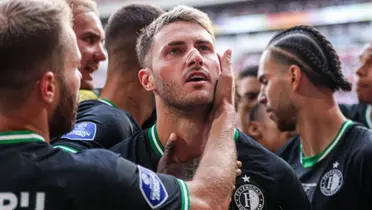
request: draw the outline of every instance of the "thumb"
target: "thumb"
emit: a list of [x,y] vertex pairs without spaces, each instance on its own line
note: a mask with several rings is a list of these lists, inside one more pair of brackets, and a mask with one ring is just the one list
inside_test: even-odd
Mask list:
[[172,164],[177,162],[175,155],[176,145],[177,141],[177,137],[175,133],[171,133],[166,145],[165,148],[164,154],[159,161],[158,164],[157,172],[160,173],[167,173],[167,167]]
[[165,152],[169,152],[172,151],[172,150],[175,146],[175,142],[177,141],[177,137],[175,133],[171,133],[165,147]]
[[171,133],[168,140],[166,145],[165,147],[164,156],[169,158],[166,158],[169,160],[170,158],[168,157],[175,157],[176,148],[177,138],[176,134],[175,133]]

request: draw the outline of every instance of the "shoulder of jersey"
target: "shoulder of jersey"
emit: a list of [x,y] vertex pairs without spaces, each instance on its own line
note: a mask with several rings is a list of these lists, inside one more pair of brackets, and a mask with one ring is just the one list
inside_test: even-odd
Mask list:
[[370,150],[372,153],[372,130],[364,127],[363,125],[358,124],[353,127],[349,136],[350,140],[354,143],[358,149]]
[[353,118],[359,113],[359,114],[363,114],[363,112],[367,109],[368,105],[367,104],[363,104],[360,103],[356,104],[339,104],[339,107],[341,111],[346,117]]
[[[85,100],[87,101],[83,101],[79,103],[78,108],[78,112],[88,111],[94,108],[96,109],[100,109],[101,107],[103,108],[110,109],[106,107],[112,107],[110,106],[109,106],[103,103],[98,100]],[[114,108],[113,106],[112,108]]]
[[118,124],[116,123],[111,123],[113,120],[125,122],[127,121],[131,121],[132,118],[130,114],[120,109],[108,105],[101,102],[97,100],[88,100],[90,101],[85,101],[80,103],[78,108],[77,115],[77,123],[87,121],[105,123],[109,123],[112,125]]
[[[78,109],[78,117],[77,115],[78,120],[80,120],[79,118],[88,116],[92,115],[97,116],[103,116],[101,117],[108,116],[115,116],[121,118],[125,117],[129,120],[133,120],[134,121],[133,117],[127,112],[118,108],[111,106],[108,105],[103,103],[98,100],[87,100],[89,101],[84,101],[79,104]],[[121,116],[116,116],[119,115]]]
[[[65,151],[58,149],[54,150],[61,150],[55,154],[54,158],[59,162],[58,166],[54,167],[55,168],[64,171],[64,167],[69,170],[65,170],[72,174],[77,173],[76,175],[81,174],[79,173],[88,174],[85,172],[90,172],[89,176],[90,175],[95,175],[104,174],[116,169],[116,165],[119,155],[116,154],[107,150],[99,149],[94,149],[84,150],[80,152],[76,153],[65,152]],[[79,176],[75,178],[80,178]]]
[[237,145],[237,150],[244,154],[247,153],[248,156],[249,154],[250,153],[262,153],[267,154],[265,153],[273,154],[258,143],[251,137],[239,131],[238,132],[239,135],[236,141]]
[[287,160],[286,156],[290,155],[295,153],[297,156],[297,152],[296,154],[295,151],[299,145],[300,140],[298,135],[297,135],[293,137],[288,141],[288,142],[277,151],[276,150],[275,154]]
[[239,131],[239,137],[237,143],[237,148],[239,156],[245,156],[249,157],[253,161],[261,165],[261,167],[267,171],[273,176],[277,174],[282,174],[288,172],[292,173],[293,172],[290,166],[281,158],[275,154],[269,151],[256,142],[254,139]]

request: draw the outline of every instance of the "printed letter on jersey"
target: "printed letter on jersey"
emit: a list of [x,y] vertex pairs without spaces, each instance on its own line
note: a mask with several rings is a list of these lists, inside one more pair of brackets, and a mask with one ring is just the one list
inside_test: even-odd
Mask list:
[[[235,191],[234,196],[234,200],[236,205],[239,210],[262,210],[264,206],[264,197],[262,192],[259,188],[252,184],[243,184]],[[242,179],[244,183],[246,182],[250,183],[250,179],[251,178],[246,175],[240,178]]]
[[94,140],[96,133],[97,127],[95,123],[89,122],[80,122],[75,125],[72,131],[62,136],[61,138],[80,141],[81,140],[90,141]]
[[142,167],[138,165],[140,180],[139,182],[141,191],[145,199],[152,209],[154,209],[158,207],[164,203],[167,199],[168,198],[168,194],[162,182],[158,176],[157,175],[157,174],[148,169]]

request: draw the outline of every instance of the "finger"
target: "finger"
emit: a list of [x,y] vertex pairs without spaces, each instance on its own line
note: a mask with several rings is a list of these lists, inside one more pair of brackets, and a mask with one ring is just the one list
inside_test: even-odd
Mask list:
[[217,55],[219,62],[220,67],[219,72],[219,76],[221,74],[222,68],[222,56],[219,54],[217,54]]
[[232,51],[229,49],[227,49],[224,53],[222,57],[221,58],[221,72],[230,73],[232,73],[231,63]]
[[238,160],[237,163],[237,167],[240,168],[242,167],[242,162]]
[[233,190],[234,191],[235,191],[236,187],[234,184],[232,188]]
[[236,176],[240,176],[242,173],[241,169],[237,169],[236,172]]

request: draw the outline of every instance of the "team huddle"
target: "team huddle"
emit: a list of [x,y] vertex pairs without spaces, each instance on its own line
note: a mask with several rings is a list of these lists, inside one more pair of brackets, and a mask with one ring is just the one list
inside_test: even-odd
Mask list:
[[[330,210],[347,209],[366,210],[372,209],[372,152],[371,111],[372,95],[369,78],[371,47],[366,48],[360,58],[362,65],[357,71],[357,92],[361,103],[352,105],[337,104],[334,95],[335,91],[351,91],[351,84],[343,76],[338,55],[328,39],[313,27],[302,25],[291,27],[276,34],[267,45],[257,66],[243,71],[235,79],[232,64],[233,52],[228,49],[222,55],[216,52],[216,41],[211,19],[203,11],[187,6],[177,6],[167,11],[147,4],[131,4],[118,9],[110,18],[103,30],[96,4],[90,0],[7,0],[0,3],[0,107],[0,156],[2,160],[0,178],[0,209],[54,209],[94,209],[269,210]],[[96,93],[92,82],[93,72],[97,70],[100,62],[108,59],[107,81],[103,89]],[[243,87],[245,82],[250,83],[250,90]]]

